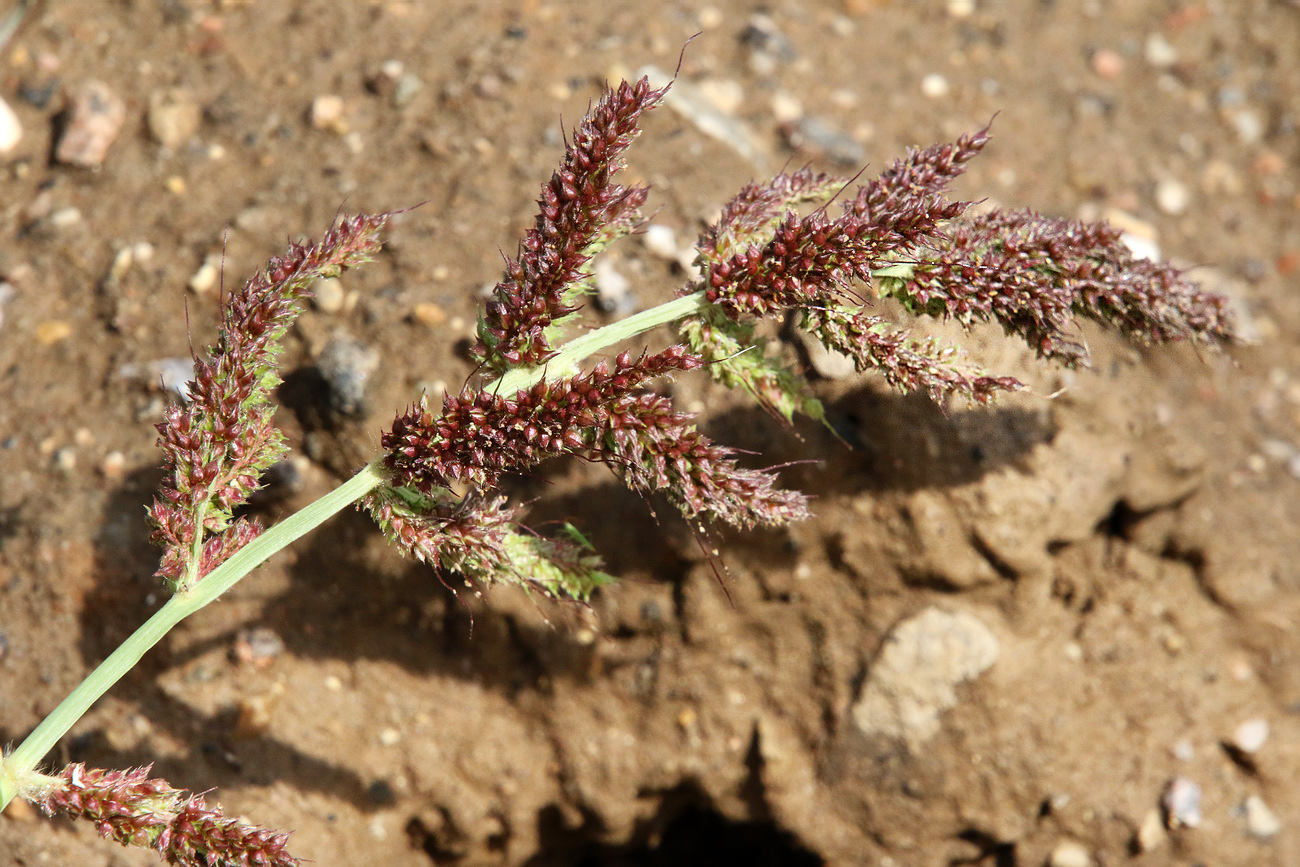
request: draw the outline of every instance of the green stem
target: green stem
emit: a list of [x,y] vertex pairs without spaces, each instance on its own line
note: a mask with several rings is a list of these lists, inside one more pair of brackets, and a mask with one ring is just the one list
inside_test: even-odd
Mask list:
[[555,356],[542,366],[509,370],[486,389],[495,394],[513,395],[518,390],[528,388],[545,377],[566,376],[573,372],[578,361],[600,350],[665,324],[673,322],[700,310],[708,303],[703,292],[696,292],[646,310],[587,333],[562,345]]
[[263,562],[381,484],[383,480],[382,461],[376,460],[346,482],[265,532],[233,555],[190,589],[176,594],[116,649],[61,702],[12,754],[5,757],[0,772],[0,810],[17,795],[38,763],[107,690],[122,677],[179,622],[209,604]]

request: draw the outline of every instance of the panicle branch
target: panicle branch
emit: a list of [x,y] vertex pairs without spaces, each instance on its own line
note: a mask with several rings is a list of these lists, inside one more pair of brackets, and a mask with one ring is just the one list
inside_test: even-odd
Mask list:
[[1005,330],[1026,340],[1040,355],[1074,365],[1087,363],[1086,347],[1067,336],[1077,315],[1109,324],[1131,338],[1147,343],[1192,340],[1209,343],[1232,341],[1233,334],[1225,297],[1202,291],[1173,266],[1134,257],[1122,241],[1119,231],[1109,225],[1050,218],[1028,210],[991,212],[957,223],[934,253],[916,264],[909,279],[885,284],[885,290],[918,311],[955,318],[966,323],[979,319],[997,320]]
[[659,104],[667,88],[652,88],[645,77],[633,84],[624,81],[616,88],[608,89],[578,125],[563,162],[542,191],[534,227],[526,233],[517,258],[510,259],[479,324],[479,341],[473,352],[480,362],[499,373],[509,368],[539,364],[554,355],[548,331],[551,326],[576,311],[576,288],[587,279],[586,264],[599,249],[636,223],[639,206],[646,200],[646,188],[617,185],[611,179],[624,166],[622,155],[638,134],[639,116]]
[[165,459],[166,477],[148,516],[155,527],[153,537],[165,550],[158,573],[178,589],[190,586],[262,531],[256,522],[233,518],[233,510],[260,486],[260,475],[285,452],[281,434],[272,424],[274,408],[269,402],[270,393],[280,382],[275,368],[282,340],[313,280],[368,261],[380,248],[379,233],[389,218],[388,214],[343,218],[316,245],[295,245],[226,299],[218,340],[205,357],[196,361],[187,404],[171,405],[157,428]]
[[618,399],[641,388],[648,380],[673,372],[698,368],[699,360],[680,346],[672,346],[660,353],[634,358],[623,352],[612,365],[602,361],[589,371],[560,381],[542,380],[511,398],[468,388],[457,396],[446,395],[441,416],[435,419],[422,403],[396,419],[393,429],[381,438],[395,485],[425,491],[454,482],[468,482],[480,488],[494,487],[503,474],[526,471],[546,459],[565,453],[583,453],[593,447],[596,435]]
[[776,526],[809,517],[807,496],[800,492],[776,488],[776,471],[739,468],[735,450],[715,444],[696,429],[689,414],[675,411],[670,399],[652,394],[621,399],[609,415],[605,443],[616,460],[608,463],[632,489],[646,494],[662,490],[687,518],[707,515],[737,527]]
[[153,849],[169,864],[191,867],[297,867],[301,862],[286,850],[289,834],[263,829],[223,815],[220,808],[208,809],[203,797],[173,788],[166,780],[149,777],[150,767],[116,770],[89,769],[79,763],[69,764],[57,777],[49,778],[34,799],[46,814],[90,821],[102,837],[126,845]]

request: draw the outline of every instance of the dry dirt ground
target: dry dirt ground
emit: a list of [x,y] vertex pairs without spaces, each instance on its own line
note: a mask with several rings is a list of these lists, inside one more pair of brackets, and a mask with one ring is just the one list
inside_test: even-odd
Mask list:
[[[0,171],[0,742],[19,741],[93,665],[161,603],[143,511],[158,481],[159,365],[210,339],[222,256],[227,281],[243,279],[290,239],[319,235],[338,210],[405,209],[384,256],[307,314],[290,337],[280,417],[301,458],[258,508],[271,520],[312,500],[370,457],[394,410],[471,372],[463,351],[480,287],[495,280],[575,122],[606,77],[673,67],[691,34],[680,77],[732,131],[714,139],[689,111],[658,110],[631,156],[631,174],[653,183],[654,219],[688,240],[740,185],[790,163],[850,173],[995,119],[995,141],[962,182],[962,194],[1063,215],[1112,213],[1234,298],[1254,343],[1223,356],[1180,348],[1139,351],[1089,330],[1096,366],[1077,375],[1037,368],[1023,348],[979,332],[970,342],[988,365],[1031,381],[1033,391],[982,410],[893,396],[876,381],[820,384],[849,450],[812,425],[784,431],[735,396],[683,381],[680,397],[709,408],[708,431],[778,461],[802,460],[784,479],[816,494],[816,519],[787,531],[720,538],[721,581],[686,529],[590,468],[570,465],[519,484],[538,522],[565,517],[584,529],[624,580],[578,612],[502,591],[457,601],[429,571],[401,561],[359,514],[344,514],[177,630],[88,714],[50,758],[107,767],[143,764],[257,822],[294,831],[293,852],[320,865],[533,864],[1300,865],[1300,560],[1295,530],[1300,508],[1300,302],[1300,7],[1284,0],[1030,0],[653,3],[48,0],[33,7],[0,58],[0,92],[25,129]],[[77,828],[14,809],[0,817],[0,863],[152,864]],[[124,125],[97,168],[55,159],[73,96],[96,79],[124,102]],[[319,410],[320,352],[339,333],[380,354],[362,417],[342,420]],[[634,238],[613,254],[640,307],[668,297],[680,278]]]

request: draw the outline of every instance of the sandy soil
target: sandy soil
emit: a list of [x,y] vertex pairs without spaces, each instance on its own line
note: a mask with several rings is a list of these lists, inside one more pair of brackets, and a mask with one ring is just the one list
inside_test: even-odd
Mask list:
[[[655,219],[688,240],[741,184],[790,163],[851,172],[996,119],[994,143],[962,182],[963,194],[1062,215],[1117,214],[1236,300],[1254,344],[1222,357],[1180,349],[1139,351],[1091,331],[1096,369],[1074,375],[1035,367],[1023,348],[979,332],[971,345],[989,365],[1032,382],[1033,392],[980,411],[891,395],[876,381],[819,385],[852,451],[810,425],[784,431],[735,397],[685,381],[680,397],[709,407],[713,435],[796,465],[786,480],[816,494],[816,519],[785,532],[721,538],[722,581],[685,528],[589,468],[569,466],[519,484],[540,521],[565,517],[586,530],[625,582],[599,594],[589,612],[547,606],[507,590],[457,602],[430,572],[401,561],[359,514],[344,515],[177,630],[79,724],[50,759],[110,767],[142,764],[261,823],[295,831],[293,852],[320,864],[477,864],[1284,865],[1300,863],[1300,560],[1295,530],[1300,512],[1300,293],[1300,10],[1294,2],[1048,1],[721,3],[106,2],[39,3],[2,55],[0,90],[25,130],[0,172],[0,742],[16,742],[162,600],[142,512],[159,479],[152,426],[162,407],[157,365],[210,338],[218,290],[204,278],[242,279],[291,239],[319,234],[338,210],[405,209],[382,260],[345,278],[343,296],[308,313],[290,338],[281,420],[303,459],[259,509],[271,519],[312,500],[374,454],[379,430],[422,389],[463,381],[477,294],[530,221],[538,188],[562,153],[562,124],[575,122],[606,77],[672,67],[692,34],[681,72],[744,134],[717,141],[672,108],[654,113],[632,156],[632,174],[654,184]],[[22,864],[152,864],[78,829],[13,809],[0,817],[0,862]],[[316,359],[338,333],[376,350],[381,358],[361,418],[339,419],[318,410]],[[94,79],[123,101],[125,124],[96,168],[54,159],[74,94]],[[641,306],[668,297],[678,278],[634,240],[614,255]],[[1161,806],[1171,784],[1200,791],[1200,821],[1178,826]],[[249,647],[269,653],[261,665],[239,661]]]

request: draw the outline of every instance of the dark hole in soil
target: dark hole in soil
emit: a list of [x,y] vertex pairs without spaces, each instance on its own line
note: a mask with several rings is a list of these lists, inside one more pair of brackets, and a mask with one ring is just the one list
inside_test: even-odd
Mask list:
[[696,865],[745,864],[749,867],[820,867],[825,859],[801,844],[795,835],[770,821],[734,821],[713,808],[705,794],[688,782],[664,794],[659,814],[633,834],[633,839],[624,845],[591,841],[592,832],[599,832],[599,819],[577,828],[564,828],[558,810],[547,811],[538,819],[542,824],[543,851],[525,863],[530,867],[547,867],[564,864],[579,867],[692,867]]

